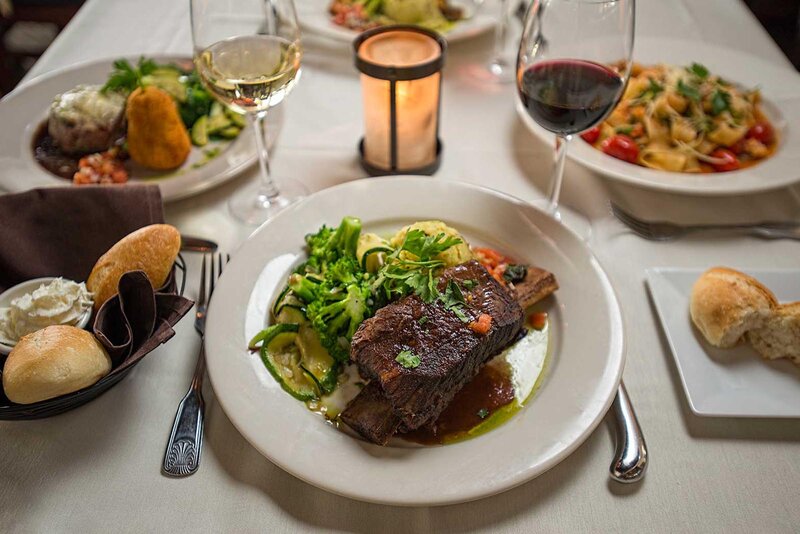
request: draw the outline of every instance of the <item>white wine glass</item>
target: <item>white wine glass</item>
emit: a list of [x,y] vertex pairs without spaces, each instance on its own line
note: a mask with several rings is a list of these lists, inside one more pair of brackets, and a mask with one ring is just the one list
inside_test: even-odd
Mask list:
[[[614,110],[622,96],[630,74],[634,38],[635,0],[534,0],[528,8],[517,60],[517,91],[521,102],[528,114],[539,126],[556,135],[555,169],[551,180],[546,209],[557,219],[561,220],[559,205],[567,148],[572,137],[600,123]],[[588,226],[588,221],[582,220],[568,226],[577,231],[574,226]]]
[[308,189],[301,183],[285,177],[276,182],[271,175],[267,144],[264,134],[264,120],[269,109],[281,103],[299,80],[302,54],[300,35],[295,8],[292,0],[191,0],[191,15],[195,68],[205,87],[220,102],[231,110],[246,116],[254,134],[260,170],[259,184],[241,190],[231,197],[229,206],[233,215],[247,224],[256,225],[265,221],[287,206],[305,196]]

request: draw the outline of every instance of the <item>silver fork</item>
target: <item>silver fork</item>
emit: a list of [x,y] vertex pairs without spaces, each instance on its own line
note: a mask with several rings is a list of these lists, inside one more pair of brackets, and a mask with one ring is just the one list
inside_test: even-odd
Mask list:
[[[200,286],[196,309],[194,326],[201,339],[201,347],[189,390],[180,402],[165,453],[162,469],[164,474],[175,477],[184,477],[194,474],[199,468],[202,446],[204,415],[204,401],[202,395],[202,385],[205,368],[205,358],[203,341],[208,304],[213,293],[217,277],[221,276],[224,264],[231,258],[227,254],[223,263],[223,253],[218,253],[211,256],[210,265],[210,278],[206,276],[207,266],[206,255],[203,255]],[[207,283],[209,288],[207,293]]]
[[630,214],[611,201],[612,213],[635,233],[640,236],[650,240],[665,241],[674,239],[692,232],[713,230],[734,231],[741,234],[754,236],[766,239],[789,239],[800,240],[800,222],[781,222],[767,221],[758,223],[736,224],[706,224],[682,225],[661,221],[645,221]]

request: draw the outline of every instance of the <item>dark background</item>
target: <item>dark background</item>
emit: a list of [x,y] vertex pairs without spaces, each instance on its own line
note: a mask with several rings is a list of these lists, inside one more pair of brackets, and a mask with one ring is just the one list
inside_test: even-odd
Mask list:
[[[0,96],[10,91],[14,87],[81,6],[85,0],[0,0]],[[744,0],[747,5],[798,70],[800,70],[800,0]]]

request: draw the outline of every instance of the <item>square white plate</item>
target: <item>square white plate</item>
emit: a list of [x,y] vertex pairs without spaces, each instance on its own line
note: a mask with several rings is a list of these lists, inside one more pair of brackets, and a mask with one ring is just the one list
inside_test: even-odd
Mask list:
[[[710,345],[692,324],[689,312],[689,299],[692,286],[705,269],[651,268],[646,271],[647,282],[679,372],[690,407],[695,414],[703,416],[732,417],[800,417],[800,368],[788,360],[766,361],[745,342],[732,349],[719,349]],[[800,270],[742,270],[770,288],[781,302],[800,300]]]

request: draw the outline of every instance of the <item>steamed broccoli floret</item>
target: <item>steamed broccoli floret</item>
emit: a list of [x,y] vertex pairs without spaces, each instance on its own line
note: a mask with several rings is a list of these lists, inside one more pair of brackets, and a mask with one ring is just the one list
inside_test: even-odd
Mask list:
[[343,292],[341,286],[327,287],[323,286],[317,294],[318,298],[308,305],[306,313],[314,328],[319,334],[323,345],[337,361],[347,361],[349,357],[349,342],[359,325],[369,313],[368,301],[370,293],[368,286],[354,283],[347,286]]
[[359,238],[362,226],[360,219],[348,216],[343,218],[339,226],[329,241],[329,247],[333,249],[341,256],[350,256],[355,257]]

